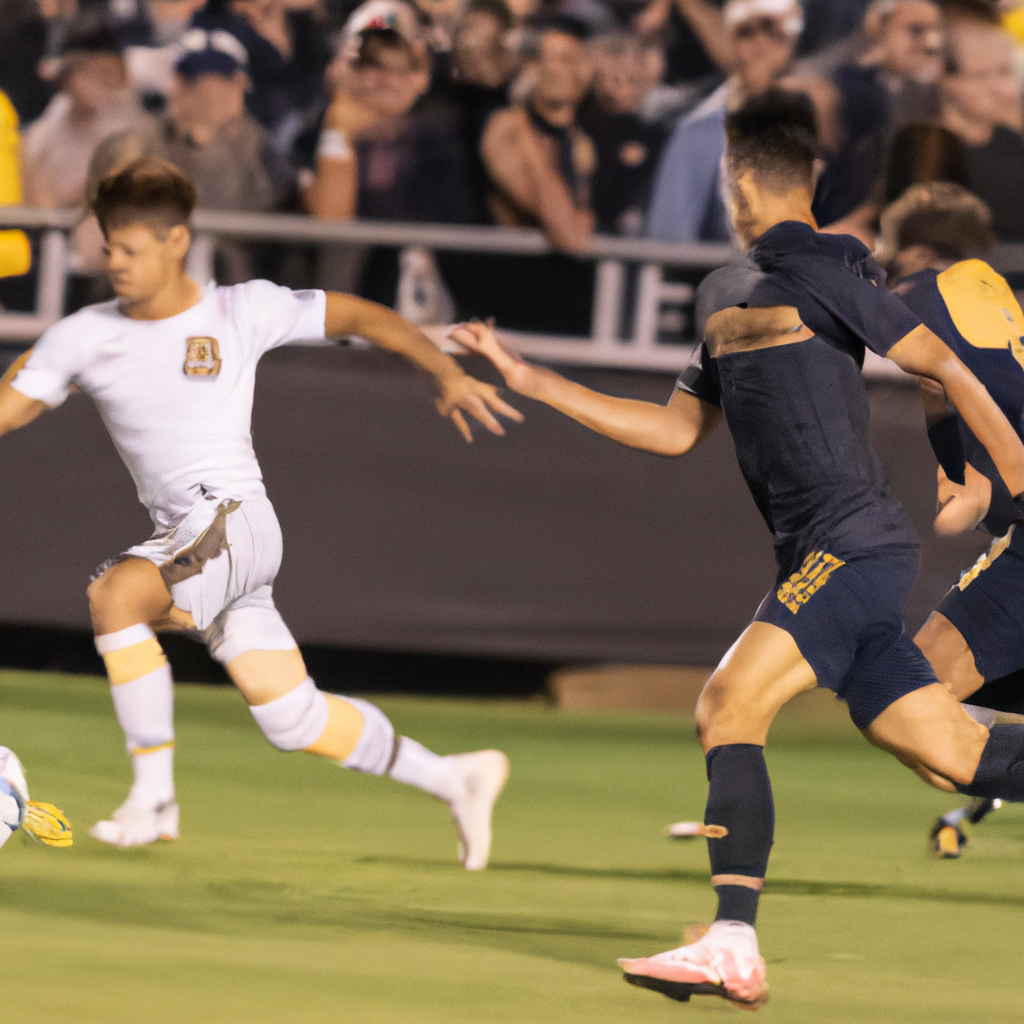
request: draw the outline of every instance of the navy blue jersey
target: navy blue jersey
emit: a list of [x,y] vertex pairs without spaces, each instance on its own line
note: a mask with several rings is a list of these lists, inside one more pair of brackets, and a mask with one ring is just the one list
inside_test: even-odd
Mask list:
[[[841,558],[888,545],[917,545],[917,538],[907,515],[891,493],[884,470],[868,439],[869,405],[860,369],[866,346],[882,355],[922,322],[909,308],[883,288],[883,274],[862,244],[850,236],[819,234],[807,224],[786,221],[765,232],[744,260],[715,271],[699,286],[696,315],[702,343],[691,364],[680,376],[677,387],[722,408],[735,442],[739,464],[759,509],[772,532],[781,573],[787,573],[809,553],[823,550]],[[755,348],[732,346],[719,352],[704,328],[712,314],[736,306],[744,308],[793,307],[814,336],[802,341]]]
[[[927,326],[949,346],[983,384],[1019,435],[1024,439],[1024,330],[1024,313],[1006,281],[983,261],[974,259],[959,262],[945,271],[924,270],[908,278],[900,285],[899,292],[903,300]],[[957,415],[964,457],[992,482],[992,501],[983,523],[995,536],[1002,536],[1016,519],[1010,495],[988,453]]]

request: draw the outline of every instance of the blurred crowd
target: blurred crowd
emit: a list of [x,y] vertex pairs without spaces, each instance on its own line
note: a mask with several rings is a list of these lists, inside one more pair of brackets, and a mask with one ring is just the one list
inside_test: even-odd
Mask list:
[[[718,179],[726,111],[775,86],[806,93],[816,110],[822,169],[814,210],[823,228],[852,232],[872,245],[882,209],[915,182],[953,180],[987,203],[999,239],[1024,241],[1024,207],[1016,192],[1024,183],[1024,0],[673,0],[310,0],[0,0],[0,201],[43,207],[83,207],[97,178],[134,155],[152,154],[175,163],[195,180],[201,206],[231,210],[304,212],[316,218],[538,226],[561,254],[586,249],[594,232],[676,241],[727,240],[728,232]],[[460,315],[495,314],[519,327],[586,331],[590,266],[561,255],[527,262],[510,257],[423,256],[427,275],[441,272]],[[395,251],[372,250],[341,284],[393,305],[401,271]],[[74,269],[85,278],[99,270],[100,238],[87,218],[75,236]],[[221,247],[219,275],[228,281],[262,269],[252,249]],[[7,255],[0,232],[0,266],[25,256]],[[534,324],[524,290],[543,316]]]

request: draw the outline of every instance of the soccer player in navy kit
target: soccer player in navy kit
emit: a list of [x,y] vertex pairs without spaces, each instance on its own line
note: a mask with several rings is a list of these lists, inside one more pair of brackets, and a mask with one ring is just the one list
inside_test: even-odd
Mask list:
[[[939,679],[987,726],[996,723],[997,712],[974,704],[986,702],[985,694],[974,695],[984,685],[1024,669],[1024,529],[1019,528],[1012,498],[987,453],[937,387],[926,380],[924,393],[930,440],[940,464],[936,530],[944,536],[980,528],[995,538],[987,551],[959,579],[915,638]],[[955,184],[939,182],[914,186],[884,213],[883,242],[898,280],[895,290],[915,314],[948,345],[986,387],[1017,433],[1024,438],[1024,312],[1007,282],[980,257],[993,241],[989,212],[984,203]],[[942,857],[958,857],[967,841],[961,823],[965,818],[975,824],[993,807],[992,799],[978,799],[941,817],[931,831],[935,849]],[[1008,695],[996,690],[997,702]]]
[[697,707],[697,727],[706,756],[709,790],[704,826],[719,905],[715,922],[700,941],[651,957],[619,961],[629,981],[686,1001],[694,993],[716,994],[754,1009],[768,998],[766,974],[753,925],[773,838],[774,812],[763,748],[773,716],[793,695],[817,685],[832,689],[849,704],[851,716],[867,737],[941,789],[993,796],[1024,795],[1024,726],[984,727],[938,682],[921,652],[903,632],[902,608],[917,571],[917,541],[910,522],[893,495],[867,437],[868,403],[860,369],[866,345],[908,370],[937,381],[987,450],[1015,496],[1024,491],[1024,446],[989,395],[945,344],[883,286],[881,272],[863,245],[851,237],[818,234],[811,212],[815,154],[813,114],[804,100],[773,92],[728,115],[724,176],[733,225],[749,256],[708,276],[698,291],[699,352],[666,406],[604,396],[520,360],[501,346],[488,326],[471,323],[453,333],[457,341],[493,360],[512,390],[544,402],[621,443],[667,455],[683,455],[711,431],[724,413],[750,490],[774,537],[780,576],[750,624],[711,676]]

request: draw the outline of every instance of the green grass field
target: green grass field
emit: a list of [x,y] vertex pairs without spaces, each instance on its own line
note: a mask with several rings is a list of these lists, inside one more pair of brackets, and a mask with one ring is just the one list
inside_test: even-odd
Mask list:
[[[701,816],[705,789],[702,760],[688,721],[668,716],[559,713],[541,704],[388,698],[379,701],[399,729],[446,753],[496,744],[512,758],[513,775],[498,809],[492,868],[476,875],[458,869],[446,807],[405,786],[344,771],[310,757],[278,754],[263,741],[237,693],[223,688],[180,686],[177,700],[179,797],[183,808],[181,841],[124,852],[104,847],[86,836],[87,825],[119,804],[128,786],[128,766],[105,684],[96,679],[0,672],[1,741],[15,748],[26,764],[33,796],[58,802],[71,816],[79,837],[71,850],[52,850],[15,835],[0,854],[3,1018],[22,1022],[244,1024],[451,1024],[716,1020],[737,1012],[718,999],[696,999],[687,1006],[624,985],[614,958],[652,953],[678,944],[684,924],[708,919],[713,909],[703,842],[672,843],[661,832],[670,821]],[[952,804],[865,743],[824,695],[812,695],[780,719],[769,748],[778,812],[777,840],[758,927],[774,994],[761,1019],[787,1024],[1019,1022],[1024,951],[1024,808],[1008,807],[979,828],[961,862],[930,859],[924,833],[935,815]]]

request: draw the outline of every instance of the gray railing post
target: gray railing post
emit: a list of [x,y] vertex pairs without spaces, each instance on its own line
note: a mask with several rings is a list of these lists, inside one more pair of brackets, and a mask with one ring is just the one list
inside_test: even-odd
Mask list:
[[657,263],[644,263],[639,273],[632,343],[636,348],[651,348],[656,344],[662,282],[662,266]]
[[186,260],[186,270],[189,276],[204,286],[214,278],[214,253],[215,239],[213,235],[205,233],[195,233],[193,237]]
[[42,235],[39,248],[39,263],[37,284],[36,315],[47,328],[58,321],[63,314],[66,293],[67,275],[67,236],[62,229],[48,229]]
[[622,305],[625,283],[625,265],[619,260],[602,260],[597,264],[595,274],[591,332],[593,341],[599,346],[609,346],[619,342]]

